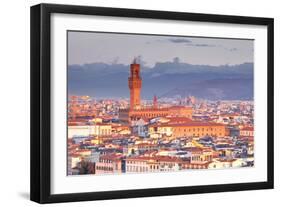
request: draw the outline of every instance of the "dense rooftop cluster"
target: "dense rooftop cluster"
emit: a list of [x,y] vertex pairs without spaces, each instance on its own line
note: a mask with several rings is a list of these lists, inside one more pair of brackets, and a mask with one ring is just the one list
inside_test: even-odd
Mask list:
[[[69,97],[68,106],[68,175],[87,174],[137,173],[176,171],[194,169],[215,169],[237,167],[249,167],[254,165],[254,107],[252,101],[214,101],[198,100],[194,97],[167,99],[160,99],[157,104],[157,110],[175,106],[192,108],[192,117],[171,113],[165,116],[149,117],[136,117],[131,120],[120,119],[119,112],[127,109],[129,105],[129,100],[120,98],[116,100],[107,99],[93,100],[88,96],[77,97]],[[145,100],[142,108],[155,108],[153,101]]]

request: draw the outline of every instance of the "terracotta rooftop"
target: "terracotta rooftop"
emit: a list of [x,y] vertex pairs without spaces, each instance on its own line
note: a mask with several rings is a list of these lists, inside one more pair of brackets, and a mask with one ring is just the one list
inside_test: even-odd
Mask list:
[[107,155],[102,155],[101,154],[100,159],[109,160],[118,160],[122,158],[123,156],[124,155],[116,154],[105,154]]
[[182,123],[170,123],[152,124],[151,126],[168,127],[180,127],[197,126],[226,126],[224,125],[219,123],[207,122],[191,121],[190,122]]
[[184,106],[170,106],[172,107],[158,108],[152,108],[154,107],[145,108],[130,110],[130,112],[136,112],[140,111],[138,112],[154,111],[167,111],[171,109],[192,109],[192,107]]

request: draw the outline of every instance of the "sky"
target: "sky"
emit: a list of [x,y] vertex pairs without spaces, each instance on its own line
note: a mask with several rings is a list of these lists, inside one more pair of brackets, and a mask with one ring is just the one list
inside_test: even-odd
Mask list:
[[176,56],[182,62],[197,65],[210,65],[214,66],[225,65],[232,65],[241,64],[247,62],[253,62],[254,54],[254,40],[210,38],[196,37],[168,36],[131,34],[111,33],[84,32],[68,31],[68,65],[78,64],[80,65],[101,62],[109,64],[130,64],[135,57],[139,58],[142,64],[148,67],[153,67],[158,62],[163,62],[172,61]]

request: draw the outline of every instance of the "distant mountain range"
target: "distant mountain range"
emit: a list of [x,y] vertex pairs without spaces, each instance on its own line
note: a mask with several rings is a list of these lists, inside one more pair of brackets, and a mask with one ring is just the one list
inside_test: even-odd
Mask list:
[[[147,99],[151,99],[155,94],[159,97],[166,97],[185,96],[192,95],[199,98],[214,100],[249,100],[253,99],[253,63],[247,63],[236,65],[208,66],[210,65],[194,65],[186,63],[174,62],[156,63],[153,68],[145,67],[141,67],[141,74],[143,82],[142,87],[142,98]],[[93,63],[92,64],[76,65],[68,65],[68,84],[69,94],[82,95],[89,95],[98,98],[106,98],[129,97],[128,83],[129,69],[129,65],[119,64]]]

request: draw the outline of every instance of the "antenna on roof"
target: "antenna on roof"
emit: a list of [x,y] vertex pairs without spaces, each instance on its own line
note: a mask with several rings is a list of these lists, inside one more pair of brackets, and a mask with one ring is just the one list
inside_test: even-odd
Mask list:
[[137,57],[134,57],[133,64],[137,64]]

